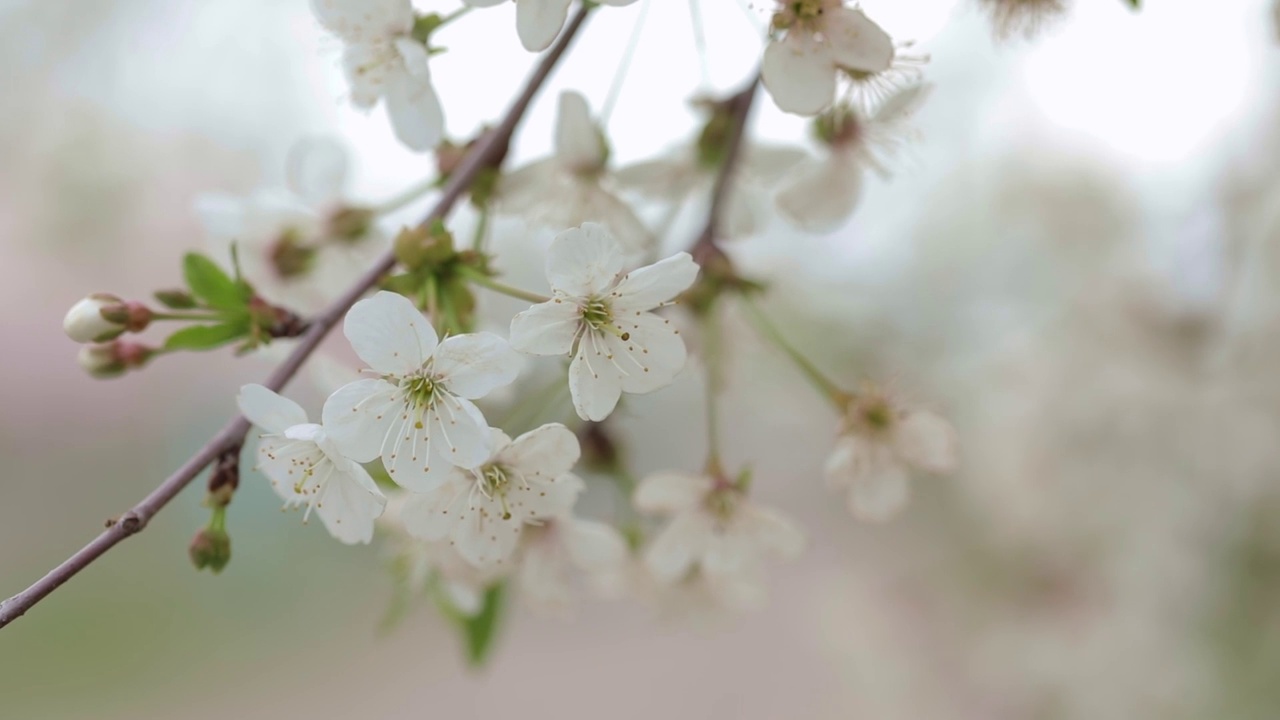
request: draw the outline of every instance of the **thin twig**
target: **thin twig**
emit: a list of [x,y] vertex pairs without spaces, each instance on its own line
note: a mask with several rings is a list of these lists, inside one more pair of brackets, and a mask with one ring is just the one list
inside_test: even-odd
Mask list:
[[[101,534],[28,588],[0,604],[0,628],[5,627],[121,541],[145,528],[150,519],[220,455],[243,442],[250,423],[237,414],[205,445],[134,507],[119,517]],[[487,134],[475,147],[451,176],[436,204],[420,225],[424,228],[448,213],[482,170],[498,165],[505,157],[511,136],[535,95],[572,41],[590,11],[584,6],[577,11],[553,47],[546,53],[499,125]],[[349,289],[314,318],[292,352],[263,384],[277,392],[293,377],[331,329],[336,325],[350,307],[382,278],[395,264],[394,254],[387,253]]]
[[721,218],[725,211],[729,196],[730,183],[739,163],[746,132],[746,126],[760,80],[758,73],[747,87],[727,100],[734,121],[727,143],[726,152],[714,184],[707,219],[702,232],[690,251],[696,261],[705,267],[708,262],[724,256],[718,245]]

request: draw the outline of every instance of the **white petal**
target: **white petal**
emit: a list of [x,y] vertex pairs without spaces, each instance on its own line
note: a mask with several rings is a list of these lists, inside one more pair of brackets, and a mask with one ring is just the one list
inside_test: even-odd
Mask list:
[[552,205],[548,215],[548,221],[563,226],[568,226],[588,222],[598,222],[607,227],[623,251],[632,255],[639,255],[652,247],[655,242],[652,234],[627,203],[602,187],[596,179],[576,178],[570,196],[559,204]]
[[439,450],[440,456],[453,465],[464,468],[473,468],[482,464],[491,457],[493,448],[491,431],[481,411],[468,399],[441,393],[433,404],[432,423],[432,452]]
[[649,547],[645,554],[645,564],[658,581],[669,584],[684,577],[692,565],[702,557],[711,541],[713,530],[710,517],[700,512],[689,512],[678,515],[661,533]]
[[549,246],[546,264],[546,271],[552,289],[576,297],[585,297],[600,294],[614,280],[624,267],[625,258],[621,246],[601,224],[589,222],[578,228],[570,228],[558,234]]
[[342,67],[350,88],[350,100],[355,107],[364,110],[371,110],[385,93],[390,74],[395,70],[402,70],[398,66],[398,57],[392,45],[384,41],[377,42],[349,44],[343,48]]
[[385,97],[387,112],[397,138],[410,149],[420,152],[430,151],[438,144],[443,133],[444,123],[442,106],[428,76],[411,74],[402,68],[388,74]]
[[316,468],[327,461],[326,455],[313,443],[293,441],[280,436],[268,436],[261,439],[257,453],[257,468],[268,478],[277,494],[289,504],[300,504],[306,501],[317,476],[306,474],[308,470]]
[[825,12],[822,31],[832,48],[834,60],[841,66],[864,72],[875,73],[889,69],[894,56],[894,49],[891,37],[860,10],[854,8],[836,7]]
[[449,337],[440,343],[433,354],[432,369],[441,379],[449,392],[460,397],[472,399],[483,397],[499,387],[506,386],[515,380],[523,363],[522,359],[506,340],[491,332],[479,332]]
[[243,385],[237,397],[237,404],[242,414],[253,424],[271,433],[282,433],[291,426],[308,423],[306,412],[295,402],[283,397],[263,386],[256,384]]
[[481,8],[488,7],[492,7],[508,1],[509,0],[462,0],[464,5]]
[[854,158],[843,153],[833,153],[827,160],[812,165],[799,172],[794,180],[778,194],[777,205],[786,218],[801,228],[815,233],[830,232],[840,228],[852,214],[860,199],[862,184],[862,168]]
[[641,481],[634,492],[633,504],[637,510],[646,513],[660,513],[669,514],[689,511],[701,504],[712,486],[711,480],[705,476],[671,472],[652,474]]
[[740,508],[739,526],[742,532],[751,538],[754,548],[788,559],[798,556],[805,546],[805,536],[791,519],[772,509],[751,504]]
[[517,0],[517,31],[521,41],[526,50],[535,52],[543,50],[550,46],[565,22],[571,0]]
[[781,180],[791,171],[809,157],[808,153],[798,148],[768,145],[744,145],[744,156],[742,160],[744,173],[752,180],[764,185],[770,185]]
[[720,575],[727,575],[748,569],[757,562],[754,552],[754,539],[744,532],[716,532],[711,535],[701,563],[702,568],[709,574]]
[[348,170],[348,156],[343,145],[330,137],[310,137],[295,143],[289,152],[286,162],[286,176],[289,189],[311,205],[320,205],[335,201],[342,191]]
[[616,318],[615,323],[630,337],[626,340],[610,334],[601,336],[612,356],[611,364],[618,369],[622,391],[630,393],[648,393],[669,385],[684,367],[687,353],[683,340],[674,326],[667,320],[651,313],[644,312],[634,316],[623,316]]
[[560,298],[534,305],[514,316],[510,327],[510,343],[516,350],[535,355],[568,355],[572,350],[574,341],[582,323],[580,310],[576,303]]
[[408,37],[398,37],[393,41],[393,45],[408,74],[417,79],[429,82],[430,78],[429,67],[429,54],[426,47],[418,41]]
[[468,472],[454,469],[448,482],[428,493],[411,493],[401,509],[400,515],[404,528],[411,536],[428,541],[438,541],[448,536],[459,518],[472,483]]
[[579,348],[569,368],[569,383],[571,395],[576,412],[584,420],[600,421],[606,418],[616,406],[621,394],[621,374],[608,357],[609,351],[607,341],[598,337],[600,333],[588,330],[579,342]]
[[527,484],[519,483],[508,491],[507,501],[509,509],[513,516],[527,522],[564,516],[570,512],[584,486],[574,475],[561,475],[551,480],[529,480]]
[[918,411],[911,413],[901,421],[895,432],[894,441],[896,450],[900,457],[911,466],[933,473],[949,473],[954,471],[959,463],[959,443],[955,430],[947,420],[932,412]]
[[620,188],[638,193],[649,198],[670,202],[683,201],[704,176],[693,164],[691,159],[681,156],[676,158],[662,159],[643,162],[618,170],[614,175],[614,179]]
[[539,606],[546,608],[561,608],[571,603],[572,597],[569,569],[564,556],[553,543],[546,540],[539,540],[526,545],[522,557],[518,576],[522,597],[527,597]]
[[849,488],[848,501],[849,508],[854,517],[860,520],[875,522],[880,522],[890,520],[901,511],[909,499],[909,482],[906,470],[902,465],[893,463],[880,464],[876,469]]
[[348,312],[344,321],[344,333],[358,356],[372,369],[382,373],[397,375],[405,375],[419,369],[436,348],[437,335],[430,323],[407,298],[396,293],[381,291],[373,296],[357,302]]
[[593,120],[586,100],[579,92],[565,91],[560,94],[555,135],[556,158],[566,167],[574,169],[590,169],[602,167],[605,160],[605,145],[599,129]]
[[761,68],[762,82],[781,110],[802,115],[815,115],[830,105],[834,98],[836,87],[835,68],[828,47],[814,41],[809,34],[801,32],[790,32],[783,40],[771,42],[765,50]]
[[220,245],[243,235],[246,208],[244,200],[224,194],[211,193],[198,196],[193,203],[193,209],[204,230],[206,237]]
[[345,456],[357,462],[368,462],[380,456],[388,429],[403,411],[404,405],[397,397],[398,388],[390,383],[376,379],[366,379],[353,382],[338,389],[326,400],[322,412],[322,419],[327,437],[332,440]]
[[498,461],[517,470],[531,479],[552,480],[571,471],[578,461],[581,452],[577,436],[562,424],[549,422],[516,438],[512,443],[497,454]]
[[502,521],[502,511],[499,504],[477,495],[475,506],[462,517],[452,532],[451,537],[459,554],[475,567],[484,567],[505,562],[513,555],[524,523],[518,519]]
[[498,180],[495,199],[499,210],[504,213],[517,214],[529,214],[538,212],[543,205],[555,201],[557,188],[561,183],[561,170],[555,158],[546,158],[502,174]]
[[316,500],[315,511],[331,535],[343,542],[349,544],[370,542],[373,536],[375,520],[384,510],[387,500],[365,470],[359,464],[349,463],[343,468],[338,468],[326,483]]
[[888,449],[882,444],[860,434],[851,434],[840,437],[827,460],[824,469],[825,478],[829,487],[836,488],[847,488],[860,481],[871,473],[879,465],[890,461]]
[[560,539],[574,564],[584,571],[595,572],[614,570],[627,561],[628,553],[627,545],[621,534],[614,527],[598,522],[570,518],[558,522],[556,526]]
[[311,0],[312,11],[321,25],[347,42],[363,42],[407,32],[413,27],[413,10],[410,0]]
[[687,252],[681,252],[658,262],[630,272],[623,276],[612,292],[614,310],[623,314],[649,310],[673,299],[692,285],[696,279],[700,268]]
[[882,125],[893,125],[904,121],[916,112],[931,93],[933,87],[929,82],[910,86],[903,88],[885,100],[876,110],[870,121]]

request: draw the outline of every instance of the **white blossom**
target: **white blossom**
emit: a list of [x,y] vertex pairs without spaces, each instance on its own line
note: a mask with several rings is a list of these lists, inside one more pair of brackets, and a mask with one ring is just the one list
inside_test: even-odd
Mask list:
[[604,223],[612,231],[629,253],[638,253],[651,246],[654,239],[630,207],[606,186],[608,151],[607,140],[592,119],[585,99],[577,92],[563,92],[559,99],[554,152],[552,156],[532,163],[503,176],[497,185],[496,203],[501,212],[519,215],[534,223],[557,230],[575,227],[587,221]]
[[574,575],[579,575],[593,591],[606,595],[616,594],[625,580],[629,558],[627,543],[617,530],[604,523],[582,519],[565,513],[534,525],[526,526],[519,551],[520,557],[516,578],[522,595],[541,608],[550,611],[563,611],[572,604]]
[[[196,198],[195,211],[205,229],[206,243],[213,252],[225,254],[234,242],[241,271],[260,296],[272,302],[303,313],[319,311],[366,269],[386,247],[386,236],[367,214],[360,218],[355,215],[368,211],[347,207],[340,198],[347,179],[346,153],[340,146],[330,140],[306,139],[291,149],[287,171],[291,192],[261,191],[243,198],[222,194],[207,194]],[[353,230],[351,220],[362,220]]]
[[416,151],[428,151],[438,143],[442,135],[444,122],[442,106],[432,84],[428,63],[428,48],[412,35],[416,19],[410,0],[312,0],[312,9],[320,24],[344,42],[342,63],[351,91],[351,102],[358,108],[369,111],[382,99],[396,136],[403,144]]
[[[739,164],[729,180],[728,195],[722,211],[721,226],[728,237],[745,237],[759,232],[768,221],[769,191],[807,156],[800,149],[744,143]],[[633,191],[645,198],[681,206],[691,198],[698,198],[708,204],[723,159],[706,158],[695,143],[679,148],[663,157],[622,168],[615,174],[620,189]]]
[[899,513],[909,500],[909,471],[914,470],[937,474],[952,473],[958,465],[958,441],[954,428],[942,417],[932,412],[920,410],[905,410],[881,394],[861,394],[850,401],[844,420],[842,432],[826,464],[825,472],[828,485],[846,491],[849,510],[856,518],[871,521],[886,521]]
[[[517,31],[522,44],[527,50],[535,52],[548,48],[560,32],[567,18],[569,8],[574,0],[513,0],[517,7]],[[493,7],[507,0],[462,0],[466,4],[473,7]],[[614,6],[626,6],[636,0],[599,0],[602,4]]]
[[708,589],[727,605],[738,607],[757,605],[763,598],[762,570],[765,559],[771,556],[786,559],[796,557],[804,547],[804,536],[791,520],[774,510],[751,503],[741,485],[720,478],[671,472],[655,474],[644,479],[635,490],[633,504],[640,512],[671,517],[670,521],[649,545],[644,554],[645,565],[656,581],[666,585],[674,585],[692,579],[706,583]]
[[74,341],[80,343],[104,342],[118,336],[126,330],[126,324],[109,320],[103,314],[103,310],[110,308],[123,308],[123,301],[118,297],[103,293],[96,293],[83,298],[70,308],[63,321],[64,332]]
[[362,466],[344,456],[322,426],[308,421],[305,411],[295,403],[262,386],[250,384],[242,387],[236,401],[240,410],[250,422],[267,432],[260,437],[257,453],[258,467],[269,479],[273,488],[289,507],[307,507],[304,521],[314,510],[332,536],[345,543],[367,543],[372,539],[375,519],[385,510],[386,498]]
[[895,51],[891,37],[859,9],[846,7],[844,0],[778,0],[779,6],[771,21],[775,30],[784,33],[771,41],[765,51],[761,69],[762,82],[781,110],[802,115],[818,114],[835,100],[838,76],[843,72],[874,73],[885,71],[891,66]]
[[889,97],[869,116],[855,106],[842,106],[821,117],[818,122],[818,137],[824,143],[825,158],[801,163],[785,181],[777,197],[777,205],[784,217],[801,228],[813,232],[828,232],[838,229],[853,213],[861,197],[863,177],[868,168],[884,177],[889,174],[882,158],[895,152],[908,132],[904,125],[923,103],[932,88],[929,84],[905,87]]
[[651,265],[624,274],[624,252],[602,226],[587,222],[579,228],[565,230],[552,241],[545,265],[553,294],[551,299],[517,314],[512,321],[510,335],[514,348],[535,355],[570,355],[569,384],[575,410],[585,420],[601,421],[612,412],[622,393],[648,393],[670,384],[686,362],[686,347],[670,321],[651,313],[691,286],[699,269],[689,254],[682,252]]
[[484,592],[503,577],[506,569],[499,567],[478,568],[462,557],[454,546],[447,541],[424,541],[409,534],[403,523],[403,510],[410,493],[398,491],[388,502],[387,510],[379,520],[379,525],[389,538],[388,549],[397,575],[396,579],[412,596],[430,589],[443,593],[449,604],[466,615],[474,615],[482,609]]
[[487,332],[459,335],[439,341],[434,329],[409,300],[399,294],[382,291],[355,304],[344,319],[344,332],[356,353],[378,377],[351,382],[330,395],[323,408],[324,427],[348,456],[363,463],[380,457],[391,478],[409,490],[428,492],[444,482],[453,466],[472,468],[485,461],[491,451],[488,423],[472,401],[515,379],[522,361],[501,337]]
[[561,424],[546,424],[512,440],[498,429],[490,429],[492,453],[483,461],[470,469],[455,468],[442,485],[430,491],[411,496],[406,502],[401,516],[406,529],[411,535],[427,541],[447,540],[467,560],[478,567],[502,564],[510,559],[517,547],[524,527],[568,512],[583,488],[582,481],[569,473],[579,458],[580,450],[576,436]]

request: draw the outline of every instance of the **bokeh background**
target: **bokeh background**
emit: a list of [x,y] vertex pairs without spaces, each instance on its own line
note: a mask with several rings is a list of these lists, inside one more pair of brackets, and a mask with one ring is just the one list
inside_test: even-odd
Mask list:
[[[744,332],[729,334],[735,348],[726,416],[730,464],[755,463],[757,493],[801,520],[811,539],[803,559],[775,567],[768,609],[739,617],[680,619],[631,601],[583,601],[570,619],[514,611],[487,670],[468,671],[453,632],[423,602],[391,633],[378,630],[392,591],[378,546],[347,548],[288,514],[257,476],[247,476],[229,515],[235,559],[220,577],[192,570],[185,545],[207,517],[198,483],[128,541],[0,634],[0,718],[78,718],[481,717],[997,719],[1274,718],[1280,714],[1280,50],[1269,1],[1152,0],[1137,14],[1118,0],[1080,0],[1033,41],[996,42],[973,2],[865,0],[867,13],[932,57],[927,76],[937,85],[889,182],[873,180],[851,225],[829,237],[801,236],[781,223],[732,249],[742,265],[774,283],[766,307],[825,369],[848,384],[875,379],[954,419],[963,442],[963,470],[951,478],[919,480],[910,510],[888,527],[856,525],[819,476],[837,419],[783,361]],[[336,133],[353,152],[352,197],[379,202],[432,173],[431,159],[399,148],[382,113],[351,112],[336,64],[339,45],[314,23],[304,0],[101,0],[97,2],[0,2],[0,315],[6,371],[0,375],[0,595],[16,592],[84,543],[176,466],[232,412],[234,389],[269,372],[270,358],[233,360],[227,352],[166,359],[117,381],[86,379],[59,324],[66,307],[91,290],[138,298],[177,281],[180,255],[205,243],[191,203],[202,192],[246,193],[282,184],[287,150],[302,136]],[[705,86],[686,2],[651,0],[640,42],[608,126],[618,163],[645,158],[686,137],[696,125],[685,99]],[[470,15],[439,37],[450,49],[432,67],[455,136],[499,115],[533,60],[517,44],[512,6]],[[557,91],[578,88],[599,108],[645,2],[595,17],[525,123],[513,156],[517,163],[548,151]],[[620,424],[638,471],[698,465],[703,448],[696,381],[688,379],[632,405]],[[702,2],[709,88],[731,90],[751,73],[764,13],[720,0]],[[538,283],[526,227],[508,221],[495,239],[515,280]],[[761,99],[757,136],[801,143],[805,128]],[[322,396],[304,377],[293,393],[315,410]]]

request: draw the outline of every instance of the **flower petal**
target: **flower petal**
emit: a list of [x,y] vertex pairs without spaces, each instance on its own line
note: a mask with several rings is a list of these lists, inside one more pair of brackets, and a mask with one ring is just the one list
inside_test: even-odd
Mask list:
[[306,475],[307,470],[316,468],[326,461],[326,457],[315,443],[293,440],[280,436],[265,436],[260,440],[257,452],[257,468],[267,477],[276,493],[288,504],[303,504],[310,494],[315,475]]
[[535,355],[568,355],[572,350],[574,341],[582,324],[581,311],[576,303],[557,297],[550,301],[534,305],[514,316],[510,328],[510,343],[516,350]]
[[428,75],[414,75],[403,69],[398,69],[388,74],[385,96],[387,113],[397,138],[410,149],[420,152],[430,151],[439,143],[444,127],[443,109]]
[[614,173],[614,178],[619,188],[638,193],[648,198],[671,202],[683,201],[706,176],[698,171],[691,158],[680,155],[672,157],[642,162],[621,169]]
[[549,47],[564,24],[571,0],[517,0],[517,32],[525,49],[535,53]]
[[633,496],[633,504],[637,510],[645,513],[670,514],[688,511],[700,505],[712,486],[711,480],[705,476],[673,472],[661,472],[646,477],[638,485]]
[[906,470],[900,463],[884,463],[862,479],[850,487],[848,493],[848,506],[854,517],[860,520],[875,522],[887,521],[897,515],[905,506],[909,498],[909,482]]
[[381,373],[404,375],[419,369],[436,348],[437,342],[436,332],[427,320],[407,298],[396,293],[381,291],[370,297],[357,302],[348,312],[344,321],[344,332],[356,353],[370,368]]
[[604,420],[616,406],[621,394],[621,375],[608,356],[608,342],[598,337],[600,333],[588,330],[581,339],[578,350],[569,368],[569,387],[575,409],[581,419],[596,421]]
[[680,252],[658,262],[630,272],[622,277],[612,292],[614,311],[628,315],[634,312],[649,310],[673,299],[692,285],[696,279],[700,268],[688,252]]
[[392,425],[404,411],[403,401],[397,399],[398,388],[381,379],[363,379],[345,385],[328,397],[322,410],[322,420],[326,435],[345,456],[357,462],[369,462],[381,455],[385,439]]
[[311,5],[314,15],[324,28],[348,42],[365,42],[408,32],[413,26],[413,10],[410,0],[312,0]]
[[560,534],[560,538],[572,562],[581,569],[590,572],[598,572],[612,570],[626,562],[628,554],[626,542],[618,531],[611,526],[603,523],[572,518],[567,518],[556,523],[556,529]]
[[594,169],[603,166],[605,159],[605,144],[599,128],[591,117],[590,110],[586,100],[580,93],[573,91],[563,91],[559,98],[557,121],[555,132],[555,151],[558,161],[568,168],[575,169]]
[[934,413],[926,411],[917,411],[909,414],[899,423],[894,436],[895,448],[899,456],[911,466],[932,473],[949,473],[954,471],[959,463],[959,442],[954,428],[947,420]]
[[711,541],[713,530],[710,517],[700,512],[681,513],[667,526],[648,548],[644,558],[645,564],[656,579],[662,583],[671,584],[685,576],[692,565],[702,557]]
[[474,399],[482,397],[499,387],[508,385],[515,380],[523,363],[522,358],[505,339],[491,332],[479,332],[448,337],[440,343],[433,354],[432,369],[442,380],[448,392],[463,398]]
[[468,472],[454,469],[449,480],[435,490],[425,493],[411,493],[402,506],[400,516],[404,528],[411,536],[428,541],[438,541],[448,536],[459,518],[472,483]]
[[781,110],[803,115],[816,115],[832,103],[836,89],[835,66],[828,46],[818,43],[808,33],[792,31],[783,40],[771,42],[765,50],[761,68],[761,80]]
[[511,467],[530,479],[553,480],[571,471],[578,461],[581,453],[579,442],[576,435],[562,424],[548,423],[521,435],[497,455],[498,462]]
[[798,173],[794,180],[778,194],[777,201],[779,209],[786,218],[798,226],[808,231],[818,233],[830,232],[840,228],[852,214],[860,199],[862,186],[862,169],[856,158],[846,153],[835,152],[823,162],[813,164]]
[[502,520],[503,511],[495,501],[478,496],[471,508],[462,515],[451,533],[451,538],[460,555],[475,567],[484,567],[505,562],[515,551],[524,523],[518,519]]
[[333,537],[347,544],[369,543],[373,538],[375,520],[385,509],[387,499],[378,489],[363,467],[355,463],[346,463],[345,467],[338,466],[333,475],[328,479],[316,500],[315,511]]
[[868,73],[878,73],[890,68],[894,56],[894,47],[891,37],[878,25],[869,19],[859,8],[836,7],[826,11],[823,24],[823,33],[832,49],[835,62],[841,66]]
[[321,205],[336,201],[342,191],[348,170],[348,156],[343,145],[331,137],[309,137],[296,142],[289,152],[286,162],[286,178],[290,190],[311,205]]
[[432,453],[436,452],[450,464],[469,469],[481,465],[491,457],[493,446],[492,434],[486,420],[481,412],[470,400],[441,392],[432,405],[431,431],[432,435]]
[[547,276],[553,289],[574,297],[586,297],[602,293],[623,269],[625,258],[621,247],[604,226],[597,223],[587,222],[578,227],[565,230],[556,236],[549,247],[546,265]]
[[793,558],[799,555],[805,546],[805,536],[792,520],[776,510],[752,504],[741,507],[739,520],[742,533],[750,537],[755,549],[773,554],[786,559]]
[[306,413],[296,402],[283,397],[261,385],[255,384],[247,384],[242,386],[237,397],[237,404],[242,414],[253,424],[271,433],[282,433],[291,426],[306,424],[308,420]]
[[601,336],[609,351],[608,361],[618,370],[622,390],[629,393],[648,393],[669,385],[684,367],[687,356],[685,345],[676,328],[666,319],[647,312],[636,315],[620,317],[615,322],[628,336],[628,340],[609,334]]

